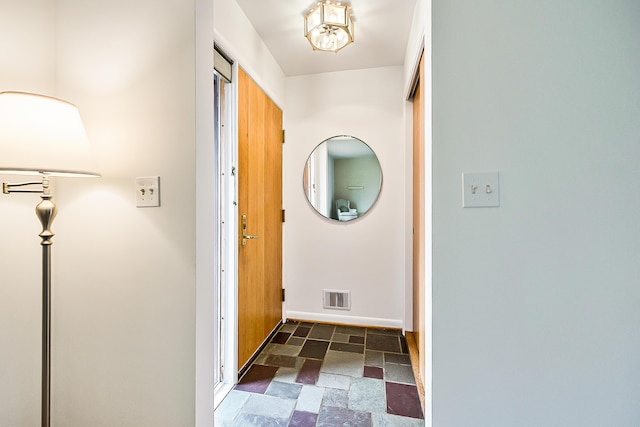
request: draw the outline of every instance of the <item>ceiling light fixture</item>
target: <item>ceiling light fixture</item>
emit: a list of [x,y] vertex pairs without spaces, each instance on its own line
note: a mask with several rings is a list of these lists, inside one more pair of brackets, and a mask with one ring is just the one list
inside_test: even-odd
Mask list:
[[314,50],[318,50],[332,52],[337,52],[354,41],[354,24],[351,15],[349,6],[328,1],[325,3],[319,3],[308,13],[304,16],[305,30],[305,37],[308,39]]

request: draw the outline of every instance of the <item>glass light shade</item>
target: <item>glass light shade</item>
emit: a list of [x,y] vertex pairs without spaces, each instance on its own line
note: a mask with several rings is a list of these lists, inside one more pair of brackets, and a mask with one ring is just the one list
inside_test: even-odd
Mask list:
[[0,92],[0,173],[38,174],[84,176],[101,176],[96,170],[93,154],[82,122],[78,110],[74,105],[59,99],[36,94],[20,92]]
[[353,22],[350,15],[349,7],[344,5],[325,3],[320,3],[305,16],[305,37],[308,39],[314,50],[319,50],[333,52],[337,52],[352,42],[353,42],[354,30]]
[[305,18],[305,36],[314,29],[317,29],[322,22],[321,14],[321,10],[320,5],[311,11]]
[[324,17],[324,21],[326,24],[335,25],[343,27],[347,26],[347,18],[348,20],[347,10],[346,6],[342,6],[329,4],[324,4],[322,5]]

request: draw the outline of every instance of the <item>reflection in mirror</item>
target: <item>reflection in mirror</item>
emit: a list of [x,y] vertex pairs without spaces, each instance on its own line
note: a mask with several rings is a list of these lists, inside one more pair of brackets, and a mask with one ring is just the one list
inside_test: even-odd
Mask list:
[[382,185],[382,171],[377,157],[371,148],[361,140],[350,136],[337,136],[321,142],[313,151],[306,162],[303,178],[303,186],[307,199],[317,212],[327,218],[342,221],[349,221],[361,217],[370,210],[377,200]]

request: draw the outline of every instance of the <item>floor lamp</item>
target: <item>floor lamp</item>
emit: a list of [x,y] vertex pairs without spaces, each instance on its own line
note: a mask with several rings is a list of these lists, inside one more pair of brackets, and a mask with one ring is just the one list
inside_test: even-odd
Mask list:
[[42,250],[42,388],[41,413],[42,427],[50,427],[51,379],[51,249],[53,233],[50,228],[57,211],[50,192],[49,176],[88,177],[100,177],[95,171],[92,155],[82,121],[76,107],[68,102],[47,96],[21,92],[0,92],[0,174],[11,173],[22,175],[39,175],[39,180],[15,183],[3,183],[3,193],[40,193],[41,200],[35,210],[44,230],[40,233]]

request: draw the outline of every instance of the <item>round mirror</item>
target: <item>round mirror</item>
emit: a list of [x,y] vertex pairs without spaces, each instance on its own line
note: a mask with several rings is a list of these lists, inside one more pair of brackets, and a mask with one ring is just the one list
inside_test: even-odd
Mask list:
[[308,201],[315,210],[326,218],[341,221],[348,221],[356,219],[366,214],[375,203],[380,193],[382,182],[382,173],[379,161],[373,150],[365,142],[350,136],[335,136],[324,141],[315,148],[309,157],[305,165],[303,177],[303,188]]

